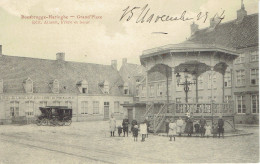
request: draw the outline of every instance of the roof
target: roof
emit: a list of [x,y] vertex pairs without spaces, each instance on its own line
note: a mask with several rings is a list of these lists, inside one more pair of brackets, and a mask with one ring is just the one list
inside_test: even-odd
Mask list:
[[194,33],[188,40],[194,42],[194,43],[203,44],[205,43],[210,44],[214,44],[230,48],[234,48],[238,49],[248,47],[254,46],[258,46],[258,13],[254,14],[245,16],[243,20],[240,22],[233,20],[228,22],[222,23],[218,25],[213,29],[209,27],[204,29],[202,29]]
[[123,93],[118,86],[124,83],[118,71],[109,65],[105,65],[86,63],[74,62],[68,61],[50,60],[33,58],[2,55],[0,57],[0,79],[4,79],[4,93],[24,93],[23,81],[29,77],[33,82],[34,89],[34,93],[52,93],[50,85],[56,78],[59,82],[60,93],[79,93],[77,85],[79,81],[86,80],[88,83],[88,94],[103,94],[98,83],[105,81],[105,80],[109,82],[109,89],[110,87],[109,95],[123,95]]
[[187,41],[177,44],[171,44],[163,46],[150,49],[146,50],[144,50],[142,55],[140,56],[141,60],[142,58],[146,58],[151,56],[160,55],[167,53],[176,52],[201,52],[206,51],[204,52],[213,51],[223,52],[228,54],[237,56],[237,54],[236,50],[230,47],[226,47],[212,43],[208,44],[204,43],[196,43],[192,41]]
[[130,75],[137,78],[139,77],[143,77],[145,74],[145,67],[144,67],[141,65],[129,63],[124,63],[123,67],[122,68],[126,70],[129,74]]

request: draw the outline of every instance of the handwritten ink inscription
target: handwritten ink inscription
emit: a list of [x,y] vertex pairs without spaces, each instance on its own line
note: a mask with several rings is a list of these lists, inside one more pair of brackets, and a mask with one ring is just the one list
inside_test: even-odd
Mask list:
[[[191,21],[189,20],[197,21],[202,20],[204,24],[205,23],[209,16],[209,12],[200,12],[195,16],[197,17],[189,17],[187,13],[189,13],[187,11],[183,11],[179,16],[172,16],[163,14],[161,15],[157,15],[153,13],[150,12],[151,9],[147,3],[143,8],[139,7],[131,7],[129,6],[124,9],[119,21],[123,21],[124,19],[127,21],[131,21],[136,15],[137,17],[135,22],[138,23],[154,23],[161,22],[180,21]],[[217,16],[218,17],[219,23],[224,19],[225,15],[224,16],[225,10],[223,10],[221,14],[216,13],[214,17],[213,18],[214,20]]]

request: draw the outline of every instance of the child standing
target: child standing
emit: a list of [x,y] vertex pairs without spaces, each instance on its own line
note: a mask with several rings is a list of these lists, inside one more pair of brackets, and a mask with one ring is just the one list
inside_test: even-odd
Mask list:
[[144,122],[140,124],[140,133],[142,136],[142,140],[140,141],[144,142],[145,140],[145,138],[147,134],[147,124]]
[[205,136],[207,136],[207,139],[211,134],[211,126],[207,124],[206,125],[205,130],[206,128]]
[[169,131],[170,141],[172,141],[172,136],[174,139],[175,142],[175,136],[177,133],[177,126],[176,121],[173,121],[173,118],[169,124]]
[[138,133],[138,125],[136,125],[133,127],[133,131],[134,141],[137,141]]
[[122,132],[122,128],[120,124],[118,127],[118,132],[119,138]]

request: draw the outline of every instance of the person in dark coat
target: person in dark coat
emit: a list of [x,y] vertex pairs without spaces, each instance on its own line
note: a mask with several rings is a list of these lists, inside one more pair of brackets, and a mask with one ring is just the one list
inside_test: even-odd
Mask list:
[[148,138],[148,134],[150,125],[150,120],[149,122],[148,117],[146,117],[144,121],[144,123],[145,123],[147,127],[147,131],[146,138]]
[[201,115],[201,118],[199,122],[200,126],[200,129],[201,137],[204,137],[205,133],[205,130],[206,120],[203,115],[202,117]]
[[193,132],[193,121],[191,117],[189,116],[187,116],[185,129],[185,133],[189,134],[187,135],[190,136],[191,136]]
[[168,118],[167,117],[165,121],[166,131],[167,136],[168,138],[169,128],[169,124],[170,122]]
[[118,134],[119,138],[122,132],[122,128],[120,124],[118,127]]
[[125,132],[127,135],[128,138],[128,126],[129,122],[127,118],[123,119],[123,122],[122,123],[124,136],[125,138]]
[[220,134],[222,134],[223,139],[224,137],[224,119],[223,121],[222,116],[219,116],[218,123],[218,129],[219,137],[220,139]]
[[198,121],[196,121],[194,126],[195,130],[196,136],[198,136],[200,132],[200,126]]
[[136,124],[137,126],[137,121],[136,120],[132,120],[131,125],[131,131],[133,134],[133,129]]
[[132,132],[133,130],[134,141],[137,141],[138,136],[138,132],[139,128],[138,130],[138,125],[136,125],[134,126]]
[[212,130],[213,138],[217,137],[218,130],[218,126],[216,122],[215,124],[214,122]]

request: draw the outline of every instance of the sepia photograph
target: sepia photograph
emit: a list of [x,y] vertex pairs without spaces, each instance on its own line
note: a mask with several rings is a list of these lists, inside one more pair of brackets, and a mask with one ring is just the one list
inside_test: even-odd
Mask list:
[[115,164],[186,163],[259,163],[259,9],[259,0],[160,0],[122,0],[0,0],[0,164],[66,164],[111,163]]

